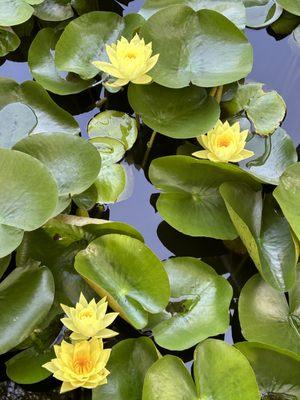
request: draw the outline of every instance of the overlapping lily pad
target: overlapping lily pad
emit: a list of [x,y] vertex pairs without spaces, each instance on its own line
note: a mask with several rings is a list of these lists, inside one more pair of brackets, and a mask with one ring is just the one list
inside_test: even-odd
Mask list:
[[203,262],[193,258],[187,257],[173,258],[166,261],[164,265],[169,277],[171,288],[171,299],[165,311],[161,315],[161,321],[159,321],[159,317],[155,316],[156,324],[152,329],[155,340],[160,346],[172,350],[183,350],[189,348],[198,343],[211,336],[215,336],[226,331],[229,324],[229,308],[232,296],[232,290],[230,284],[222,277],[217,274],[213,268]]
[[278,187],[274,190],[274,196],[278,202],[284,214],[298,238],[300,241],[300,210],[299,206],[300,186],[300,163],[295,163],[287,168],[281,177]]
[[148,338],[144,337],[139,337],[141,338],[123,340],[113,347],[111,356],[107,367],[110,372],[108,383],[93,390],[93,395],[92,400],[111,400],[112,398],[115,400],[140,400],[142,397],[142,393],[145,374],[149,368],[158,358],[158,353],[152,341]]
[[0,57],[2,57],[8,54],[8,53],[17,49],[21,43],[19,38],[15,33],[10,27],[1,27],[0,30]]
[[267,345],[259,343],[242,342],[235,345],[247,358],[251,365],[255,373],[256,377],[262,396],[269,395],[269,396],[281,399],[290,398],[298,398],[300,395],[300,357],[291,352]]
[[[72,196],[81,193],[91,186],[97,178],[100,168],[100,157],[95,147],[90,144],[85,140],[77,136],[59,133],[52,134],[40,134],[32,135],[22,140],[15,145],[14,149],[28,154],[42,162],[51,172],[55,179],[57,184],[59,196]],[[62,209],[66,207],[64,203]],[[57,210],[59,212],[63,210]]]
[[0,147],[9,148],[13,147],[18,141],[28,136],[33,130],[37,124],[37,119],[35,114],[31,108],[22,103],[11,103],[6,106],[0,110]]
[[81,251],[75,258],[75,268],[79,274],[85,278],[96,292],[102,296],[106,295],[110,305],[113,309],[119,312],[121,317],[128,321],[136,328],[142,328],[146,326],[148,318],[148,313],[156,313],[160,312],[164,309],[168,302],[170,294],[170,290],[168,278],[162,264],[149,248],[139,241],[127,236],[116,234],[108,234],[97,239],[90,243],[86,250]]
[[71,115],[56,104],[42,87],[38,83],[31,81],[24,82],[20,85],[13,80],[5,78],[0,78],[0,109],[11,103],[20,102],[29,106],[34,112],[38,120],[38,122],[32,133],[56,132],[60,132],[72,134],[77,134],[80,132],[78,124]]
[[241,29],[245,28],[246,17],[245,12],[245,7],[242,0],[174,0],[147,0],[144,4],[140,11],[140,13],[143,17],[147,19],[157,12],[159,10],[166,7],[178,4],[178,5],[182,4],[190,7],[197,11],[201,9],[209,9],[214,10],[221,13],[234,23]]
[[246,284],[242,290],[239,301],[239,316],[244,337],[250,341],[259,342],[275,346],[300,354],[299,330],[300,306],[299,287],[300,283],[299,278],[300,274],[298,271],[298,280],[294,289],[289,292],[289,303],[283,293],[278,292],[270,286],[258,275],[253,276]]
[[57,68],[64,71],[73,72],[79,75],[84,79],[90,79],[97,75],[99,71],[91,62],[95,60],[102,60],[107,57],[105,50],[105,45],[115,43],[125,26],[123,19],[115,13],[95,11],[83,15],[70,22],[57,42],[55,54],[55,61]]
[[246,6],[246,13],[247,21],[246,23],[248,27],[255,28],[262,28],[267,26],[271,24],[275,21],[281,16],[282,12],[282,8],[277,4],[276,0],[257,0],[249,1],[245,0],[244,2]]
[[219,106],[214,98],[208,95],[205,89],[194,86],[190,86],[182,89],[171,89],[160,86],[155,83],[151,85],[130,85],[128,93],[129,102],[136,113],[142,117],[143,122],[155,131],[174,138],[192,138],[204,133],[213,128],[220,116],[220,110]]
[[2,334],[0,340],[0,354],[7,352],[27,338],[47,314],[52,304],[54,297],[54,287],[53,278],[49,270],[45,267],[33,267],[29,268],[16,268],[0,285],[0,325]]
[[31,72],[36,81],[42,85],[46,89],[58,94],[65,95],[81,92],[91,86],[93,82],[92,80],[83,80],[75,74],[68,74],[66,78],[62,77],[56,67],[54,57],[55,46],[59,37],[60,33],[58,34],[53,28],[46,28],[41,30],[40,30],[31,44],[28,55],[28,61]]
[[278,128],[272,135],[265,138],[255,134],[246,144],[246,148],[254,152],[254,156],[251,158],[238,163],[242,168],[255,176],[264,182],[275,185],[279,185],[280,178],[288,166],[297,162],[297,153],[292,139],[282,128]]
[[126,150],[130,149],[136,141],[138,132],[136,120],[125,113],[118,111],[111,110],[107,110],[98,114],[92,118],[88,125],[88,134],[90,138],[101,137],[105,137],[115,139],[121,142]]
[[94,183],[94,185],[97,191],[97,202],[102,204],[106,204],[113,203],[117,202],[121,195],[125,189],[126,185],[126,174],[125,170],[122,165],[118,164],[109,164],[102,167],[98,176]]
[[220,189],[221,194],[224,200],[233,223],[256,266],[264,278],[270,285],[276,289],[284,292],[292,288],[295,282],[296,276],[296,265],[299,257],[298,246],[295,242],[289,225],[284,216],[280,214],[277,204],[271,196],[267,196],[263,201],[261,192],[251,189],[245,185],[229,183],[224,183]]
[[11,26],[20,24],[28,20],[32,15],[34,11],[33,7],[30,5],[31,1],[21,0],[0,0],[0,26]]
[[51,174],[43,164],[29,155],[21,153],[17,151],[8,149],[0,149],[0,159],[1,193],[0,198],[1,244],[0,257],[7,255],[19,245],[23,235],[22,230],[32,230],[36,229],[48,220],[56,207],[58,195],[56,184]]
[[250,176],[239,168],[233,165],[219,164],[215,164],[205,160],[200,160],[187,156],[169,156],[156,159],[151,163],[149,172],[150,180],[156,188],[162,191],[157,202],[157,209],[164,219],[172,226],[180,232],[193,236],[206,236],[214,238],[233,240],[237,235],[236,231],[231,221],[224,202],[219,192],[219,186],[226,181],[246,182],[255,187],[259,187],[259,184],[253,180]]
[[154,363],[149,369],[146,375],[142,399],[145,400],[178,400],[187,399],[191,400],[206,399],[223,400],[224,398],[238,400],[259,400],[260,396],[254,373],[249,363],[243,354],[233,347],[226,343],[218,340],[210,339],[199,344],[196,348],[194,355],[194,375],[195,383],[181,360],[177,357],[169,355],[165,356]]
[[154,81],[164,86],[172,88],[182,88],[192,83],[198,86],[205,87],[217,86],[236,81],[248,75],[252,68],[253,57],[251,46],[245,36],[236,26],[220,13],[210,10],[201,10],[197,12],[189,7],[181,5],[175,5],[159,11],[147,20],[140,30],[147,43],[152,41],[154,52],[160,54],[158,62],[151,72]]
[[276,0],[279,5],[292,14],[300,16],[300,4],[298,0]]
[[71,0],[45,0],[38,2],[42,4],[39,4],[34,7],[34,14],[40,19],[48,21],[63,21],[73,17],[74,13],[71,4]]

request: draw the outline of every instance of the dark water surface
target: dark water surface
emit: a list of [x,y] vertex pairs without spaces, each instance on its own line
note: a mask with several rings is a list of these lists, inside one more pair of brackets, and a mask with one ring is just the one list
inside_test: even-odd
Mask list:
[[[213,266],[215,256],[224,254],[224,247],[222,243],[213,239],[201,238],[192,238],[181,234],[166,224],[155,210],[153,194],[155,190],[146,178],[143,169],[131,162],[128,167],[129,175],[134,183],[132,196],[128,200],[109,206],[109,216],[111,220],[121,221],[131,224],[141,232],[145,239],[146,244],[155,252],[160,259],[165,259],[173,255],[201,257],[207,258]],[[268,90],[277,90],[283,97],[287,104],[288,113],[283,126],[292,137],[297,146],[300,142],[300,104],[299,100],[300,82],[300,47],[296,45],[291,36],[278,41],[268,34],[266,30],[247,30],[247,35],[254,48],[254,68],[248,79],[260,82],[264,82]],[[26,392],[19,386],[12,384],[8,386],[4,383],[0,384],[0,400],[54,400],[58,399],[67,400],[75,399],[80,400],[89,400],[89,395],[85,392],[78,392],[64,396],[60,396],[55,392],[40,393],[50,384],[46,382],[34,388],[35,392]],[[14,79],[20,82],[32,79],[27,63],[7,61],[0,67],[0,76]],[[80,114],[76,111],[76,118],[80,125],[84,137],[86,133],[87,122],[100,110],[95,108],[90,111]],[[158,137],[154,145],[152,157],[157,156],[163,147],[164,137]],[[224,266],[215,268],[227,277],[232,271],[225,268],[228,260],[224,257]],[[137,12],[140,2],[132,2],[127,9],[127,12]],[[225,336],[226,341],[232,342],[232,333],[230,329]],[[185,361],[190,360],[192,352],[186,355]],[[234,285],[234,273],[231,277]],[[145,132],[146,139],[150,132]]]

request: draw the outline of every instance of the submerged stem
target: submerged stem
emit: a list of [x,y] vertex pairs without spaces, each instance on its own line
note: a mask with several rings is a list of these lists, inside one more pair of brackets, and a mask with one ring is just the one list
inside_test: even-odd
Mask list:
[[219,86],[216,91],[215,97],[217,102],[218,102],[219,105],[220,103],[222,98],[223,92],[223,85],[221,86]]
[[147,144],[147,148],[145,153],[144,156],[142,163],[142,168],[144,168],[147,162],[153,145],[157,132],[153,131],[149,141]]

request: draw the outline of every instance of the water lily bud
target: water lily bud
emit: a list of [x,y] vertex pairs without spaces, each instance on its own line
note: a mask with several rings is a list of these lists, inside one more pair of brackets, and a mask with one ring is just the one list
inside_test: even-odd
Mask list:
[[146,84],[151,82],[152,78],[147,74],[156,64],[159,58],[159,54],[152,56],[152,43],[145,44],[144,39],[141,39],[137,33],[129,43],[126,38],[122,37],[116,44],[108,45],[106,47],[106,51],[110,61],[110,63],[99,61],[92,61],[93,65],[102,71],[118,79],[114,82],[105,84],[111,87],[120,87],[132,82],[136,84]]
[[60,393],[62,393],[73,390],[80,387],[91,389],[107,383],[106,377],[109,375],[109,371],[105,367],[109,359],[111,350],[109,349],[103,349],[103,344],[102,340],[94,338],[89,341],[84,341],[71,344],[63,341],[60,346],[56,345],[54,348],[56,357],[49,362],[43,365],[43,367],[51,372],[55,378],[63,382]]
[[94,298],[89,304],[83,294],[81,293],[79,301],[74,308],[62,304],[61,306],[68,317],[61,319],[62,323],[69,329],[73,331],[70,337],[73,340],[82,340],[94,337],[99,338],[111,338],[119,333],[107,328],[115,319],[119,314],[114,312],[106,314],[108,303],[106,302],[106,298],[102,298],[97,304]]
[[248,130],[240,131],[240,126],[238,122],[231,126],[229,124],[227,120],[224,124],[219,120],[214,128],[205,135],[200,135],[197,139],[204,149],[193,153],[193,156],[199,158],[208,159],[214,162],[238,162],[254,155],[254,152],[244,149],[248,133]]

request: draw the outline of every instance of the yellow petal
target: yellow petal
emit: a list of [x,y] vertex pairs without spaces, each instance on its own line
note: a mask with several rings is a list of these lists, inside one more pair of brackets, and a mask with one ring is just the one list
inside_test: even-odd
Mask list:
[[152,79],[149,75],[145,74],[146,75],[143,75],[133,80],[132,79],[132,83],[137,84],[147,84],[151,82],[152,80]]
[[156,64],[157,63],[159,58],[159,54],[157,54],[155,55],[149,59],[148,63],[147,61],[147,66],[145,72],[146,73],[152,69]]
[[62,386],[61,387],[60,392],[61,394],[72,390],[76,389],[76,387],[74,387],[71,383],[67,382],[63,382]]
[[230,159],[231,162],[238,162],[248,158],[252,157],[255,153],[252,151],[244,149],[239,154],[235,156]]
[[117,78],[121,78],[123,77],[119,70],[116,67],[109,63],[105,62],[97,61],[93,61],[92,64],[97,68],[103,72],[104,72]]
[[192,155],[198,158],[207,159],[208,157],[208,153],[210,153],[206,150],[199,150],[201,151],[197,151],[193,153],[192,154]]

